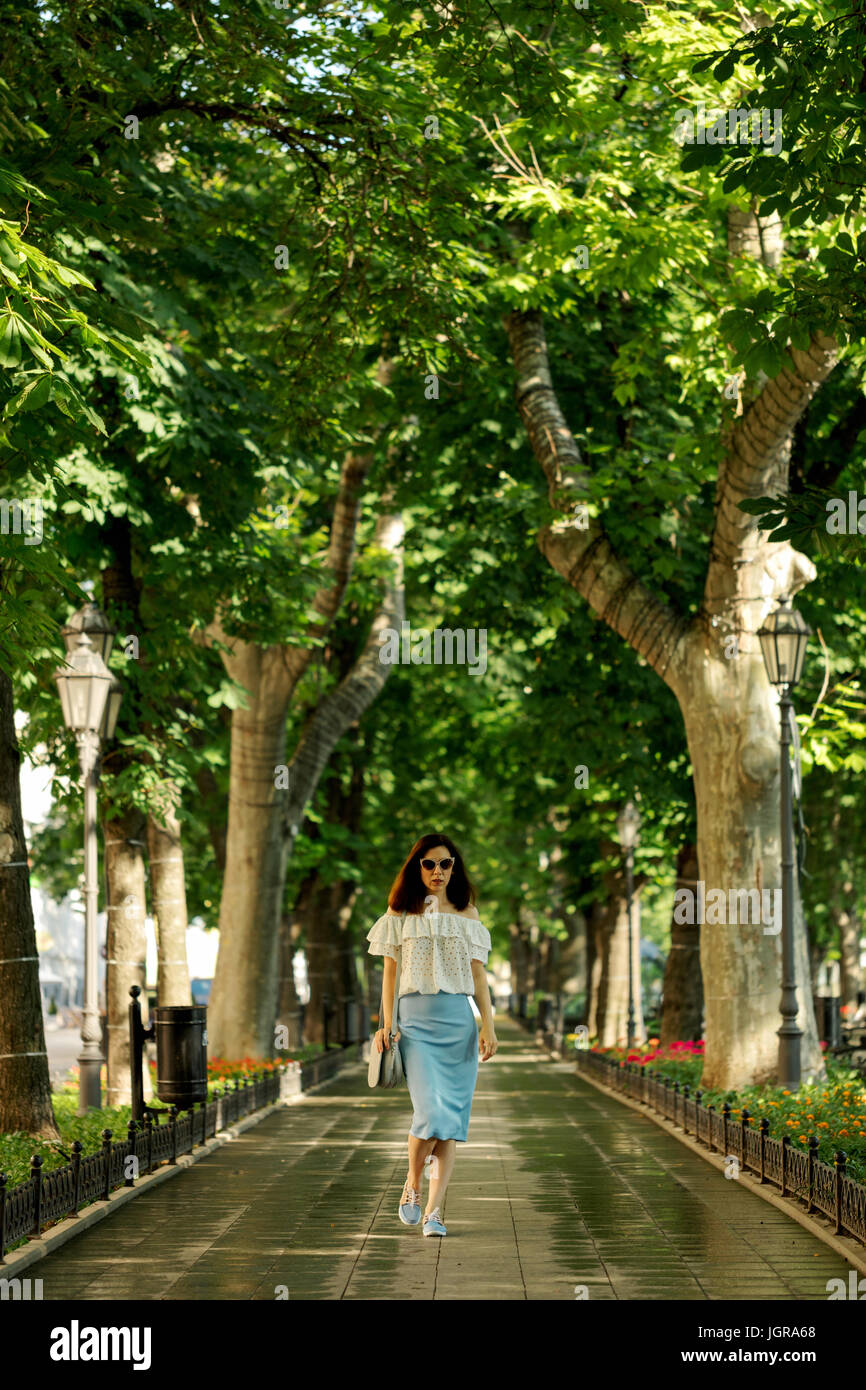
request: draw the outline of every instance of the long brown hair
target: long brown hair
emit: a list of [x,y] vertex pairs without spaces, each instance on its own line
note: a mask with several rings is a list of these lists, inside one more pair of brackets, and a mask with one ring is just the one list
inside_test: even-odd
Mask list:
[[420,861],[431,849],[441,846],[447,848],[454,861],[450,880],[447,886],[448,898],[460,912],[475,899],[475,890],[467,875],[460,851],[451,839],[445,834],[432,833],[423,836],[416,842],[396,877],[389,894],[388,903],[391,908],[400,912],[417,913],[422,912],[427,891],[421,876]]

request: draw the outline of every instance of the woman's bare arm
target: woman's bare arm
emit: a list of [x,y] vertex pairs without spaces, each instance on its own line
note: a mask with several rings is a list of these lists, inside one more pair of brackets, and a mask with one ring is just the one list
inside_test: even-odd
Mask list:
[[485,964],[477,959],[471,959],[471,966],[474,985],[474,995],[479,1012],[481,1014],[482,1028],[488,1026],[493,1027],[493,1019],[492,1006]]
[[396,959],[385,955],[384,960],[383,991],[384,996],[383,1005],[383,1012],[384,1016],[379,1024],[388,1031],[392,1030],[394,1022],[392,1018],[394,989],[396,976]]

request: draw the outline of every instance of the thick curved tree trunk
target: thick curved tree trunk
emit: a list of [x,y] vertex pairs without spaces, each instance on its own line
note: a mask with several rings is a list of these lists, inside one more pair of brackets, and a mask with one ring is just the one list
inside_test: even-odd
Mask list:
[[[220,912],[220,943],[209,1014],[209,1034],[214,1054],[226,1057],[271,1057],[275,1046],[274,1028],[278,1009],[278,945],[286,872],[297,830],[337,740],[366,710],[381,690],[391,667],[380,662],[380,634],[387,628],[399,628],[405,612],[402,573],[403,524],[399,516],[385,515],[377,522],[376,543],[394,558],[394,571],[364,647],[351,671],[316,707],[305,726],[290,762],[286,760],[285,726],[289,696],[311,652],[298,649],[260,648],[228,639],[235,652],[224,660],[232,673],[248,691],[252,708],[235,711],[232,724],[231,781],[226,869]],[[356,472],[351,482],[354,510],[338,500],[340,551],[353,544],[359,485]],[[348,577],[348,563],[339,585],[341,597]],[[279,769],[287,774],[277,786]],[[351,521],[351,538],[344,532]]]
[[174,1006],[192,1004],[186,940],[188,923],[181,828],[174,808],[178,800],[178,788],[172,788],[173,804],[166,812],[161,821],[151,813],[147,820],[147,836],[151,891],[151,907],[155,928],[158,958],[158,1004]]
[[[232,712],[229,800],[225,863],[220,908],[220,943],[209,1010],[209,1038],[213,1054],[228,1058],[271,1056],[274,1045],[273,1029],[278,1007],[278,947],[287,854],[282,824],[286,774],[286,721],[290,699],[311,658],[314,646],[263,647],[227,635],[218,616],[207,632],[222,643],[221,655],[228,674],[247,691],[247,707]],[[341,605],[352,567],[363,482],[373,457],[351,453],[344,458],[325,568],[328,578],[312,602],[320,620],[311,627],[310,637],[323,634]]]
[[[797,420],[836,362],[836,342],[819,334],[806,352],[790,349],[794,367],[767,381],[727,434],[725,459],[718,478],[715,530],[710,547],[704,603],[692,620],[650,592],[615,551],[598,520],[582,530],[573,507],[586,496],[586,467],[554,393],[541,315],[534,312],[509,314],[506,321],[516,372],[516,400],[535,454],[547,477],[550,503],[562,516],[541,532],[538,543],[551,564],[669,685],[681,705],[694,771],[700,866],[707,888],[729,892],[780,888],[778,696],[766,679],[756,632],[781,595],[792,595],[816,573],[811,563],[786,543],[771,543],[736,503],[749,496],[777,495],[786,489],[791,436]],[[732,1088],[769,1079],[776,1071],[779,1044],[780,942],[760,925],[712,926],[702,932],[701,958],[706,1000],[705,1085]],[[808,952],[802,909],[795,881],[795,946],[803,1076],[824,1075],[809,987]]]
[[[696,922],[679,921],[682,915],[675,910],[672,916],[671,933],[671,946],[666,965],[663,988],[663,1006],[660,1043],[663,1048],[675,1041],[699,1041],[703,1035],[703,989],[700,958],[701,926]],[[677,855],[675,895],[684,891],[696,893],[700,877],[696,845],[683,845]]]
[[274,1041],[272,1031],[276,1010],[278,933],[284,880],[279,819],[281,794],[275,783],[279,768],[286,765],[285,731],[288,703],[288,686],[281,647],[262,651],[245,643],[243,652],[227,662],[230,674],[247,690],[248,708],[233,710],[227,850],[219,917],[220,942],[209,1008],[209,1044],[212,1055],[230,1059],[270,1056]]
[[30,879],[20,795],[20,754],[14,720],[14,698],[12,682],[0,668],[0,1133],[19,1131],[44,1139],[60,1139],[52,1107],[50,1077],[44,1034],[35,928],[30,893]]
[[[702,1080],[705,1087],[756,1084],[773,1080],[778,1066],[781,978],[781,873],[778,700],[767,680],[760,652],[751,651],[732,663],[695,654],[690,699],[684,704],[684,714],[698,809],[700,875],[708,895],[711,889],[722,891],[727,905],[722,922],[714,922],[708,908],[701,932],[701,959],[705,1001],[707,1057]],[[824,1074],[812,1003],[807,936],[795,878],[795,959],[803,1076]],[[767,894],[761,923],[751,922],[754,912],[731,902],[731,894],[754,889]],[[717,1043],[725,1037],[724,1051]]]

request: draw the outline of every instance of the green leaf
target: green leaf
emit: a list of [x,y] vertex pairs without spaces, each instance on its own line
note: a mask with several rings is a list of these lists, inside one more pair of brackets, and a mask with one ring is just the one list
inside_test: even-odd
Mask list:
[[22,359],[22,348],[18,317],[13,313],[7,312],[0,323],[0,365],[10,368],[18,367]]
[[33,327],[21,318],[19,324],[21,336],[29,350],[40,364],[50,369],[54,366],[53,360],[45,348],[51,346]]
[[35,410],[49,401],[51,397],[52,377],[50,373],[44,373],[28,383],[17,395],[7,402],[4,411],[4,417],[10,417],[20,411],[25,412]]
[[708,57],[700,60],[692,66],[691,73],[695,74],[707,71],[715,63],[719,52],[715,52]]

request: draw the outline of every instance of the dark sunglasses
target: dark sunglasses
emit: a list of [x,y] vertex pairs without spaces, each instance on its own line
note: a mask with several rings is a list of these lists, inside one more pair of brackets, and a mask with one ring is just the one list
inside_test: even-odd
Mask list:
[[[433,870],[437,865],[437,861],[425,858],[420,861],[423,868],[429,871]],[[438,864],[439,867],[446,871],[451,868],[455,861],[451,858],[443,858]]]

